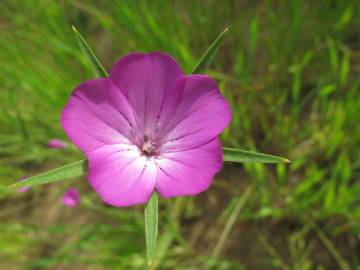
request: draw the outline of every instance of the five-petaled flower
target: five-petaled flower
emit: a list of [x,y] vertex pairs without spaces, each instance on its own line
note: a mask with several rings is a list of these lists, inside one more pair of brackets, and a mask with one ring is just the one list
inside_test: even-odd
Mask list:
[[75,89],[63,111],[61,119],[62,126],[72,142],[86,154],[89,162],[88,179],[90,184],[106,203],[116,206],[127,206],[147,202],[154,189],[163,197],[198,194],[208,188],[214,175],[222,168],[222,155],[219,135],[231,120],[231,110],[229,104],[222,96],[215,81],[206,75],[186,75],[172,58],[166,54],[155,52],[150,54],[132,53],[120,59],[113,67],[108,78],[100,78],[87,81]]

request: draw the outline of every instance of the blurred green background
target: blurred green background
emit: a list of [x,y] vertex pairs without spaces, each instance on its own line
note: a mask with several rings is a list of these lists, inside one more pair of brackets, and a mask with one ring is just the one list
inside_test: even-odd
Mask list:
[[[207,47],[227,25],[230,30],[208,73],[216,79],[223,93],[232,105],[233,119],[231,126],[222,134],[223,145],[281,155],[293,160],[289,165],[226,164],[208,191],[196,197],[161,200],[159,249],[153,269],[318,269],[360,269],[360,123],[359,119],[360,105],[360,1],[314,1],[232,1],[228,0],[174,1],[16,0],[1,0],[0,5],[0,269],[146,269],[143,225],[142,206],[118,209],[104,205],[89,187],[85,178],[68,180],[49,185],[34,187],[21,195],[6,187],[23,176],[28,176],[80,159],[83,155],[74,147],[58,150],[45,147],[50,138],[67,139],[60,126],[59,115],[75,85],[93,77],[91,69],[78,47],[71,29],[72,23],[82,33],[107,69],[121,56],[131,51],[163,51],[173,55],[186,72],[190,71]],[[76,209],[64,208],[60,202],[61,194],[70,186],[78,188],[82,196],[82,203]]]

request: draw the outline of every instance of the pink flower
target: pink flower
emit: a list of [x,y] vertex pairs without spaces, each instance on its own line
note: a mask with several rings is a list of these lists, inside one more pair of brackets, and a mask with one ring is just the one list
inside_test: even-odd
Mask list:
[[116,206],[127,206],[147,202],[154,189],[163,197],[197,194],[209,188],[213,177],[222,167],[222,157],[221,146],[218,136],[229,123],[231,119],[231,110],[229,104],[222,96],[215,81],[206,75],[185,75],[173,58],[165,54],[156,52],[151,54],[131,53],[120,59],[111,69],[109,78],[102,78],[86,81],[75,89],[63,111],[61,119],[62,126],[72,142],[86,154],[89,162],[88,181],[93,188],[106,203]]
[[50,148],[56,149],[61,148],[65,148],[67,147],[67,143],[64,141],[57,139],[53,139],[49,140],[47,145],[49,149]]
[[80,196],[78,192],[75,188],[69,188],[63,195],[62,200],[62,204],[68,207],[72,208],[77,206],[80,202]]
[[32,187],[28,186],[23,186],[25,187],[21,187],[17,189],[16,190],[17,193],[23,193],[27,191]]
[[[16,190],[17,193],[23,193],[28,191],[31,187],[32,186],[24,186],[22,187],[21,187],[17,189]],[[20,182],[26,179],[28,177],[23,176],[25,177],[21,177],[18,181]]]

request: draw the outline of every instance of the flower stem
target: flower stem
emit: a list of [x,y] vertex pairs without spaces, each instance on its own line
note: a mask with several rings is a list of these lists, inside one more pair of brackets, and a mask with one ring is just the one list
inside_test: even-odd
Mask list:
[[158,197],[156,193],[157,192],[153,192],[144,210],[145,226],[146,249],[147,262],[150,267],[152,263],[156,253],[157,238],[158,232]]

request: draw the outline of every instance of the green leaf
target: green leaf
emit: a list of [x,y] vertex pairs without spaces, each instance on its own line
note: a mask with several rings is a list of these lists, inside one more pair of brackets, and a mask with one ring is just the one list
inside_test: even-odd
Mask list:
[[221,44],[223,40],[225,35],[228,31],[228,28],[225,28],[219,35],[206,51],[197,64],[192,71],[191,74],[196,74],[206,70],[209,66],[213,60],[217,52],[217,51]]
[[[77,177],[85,174],[87,170],[87,160],[80,160],[56,169],[43,173],[39,175],[28,178],[22,181],[17,182],[9,187],[12,188],[17,188],[25,186],[39,185],[58,181],[73,177]],[[223,147],[223,159],[225,162],[246,163],[286,163],[291,162],[287,159],[282,157],[250,151],[242,150],[234,148]]]
[[288,159],[281,157],[255,152],[237,149],[235,148],[222,147],[223,156],[223,160],[226,162],[247,163],[256,163],[254,162],[261,163],[286,163],[290,162]]
[[100,62],[91,49],[86,41],[74,26],[72,26],[73,31],[76,39],[80,48],[90,63],[93,70],[96,76],[103,77],[107,77],[108,75],[106,71]]
[[146,248],[146,254],[149,267],[152,263],[156,253],[157,238],[158,232],[158,198],[156,192],[153,192],[153,193],[146,206],[144,212],[145,222],[145,226]]
[[28,178],[21,181],[19,181],[14,184],[9,187],[11,188],[17,188],[27,186],[39,185],[43,184],[50,183],[62,180],[69,178],[76,177],[84,175],[87,169],[87,160],[81,160],[76,162],[75,162],[53,170],[48,171],[44,173],[34,176]]

